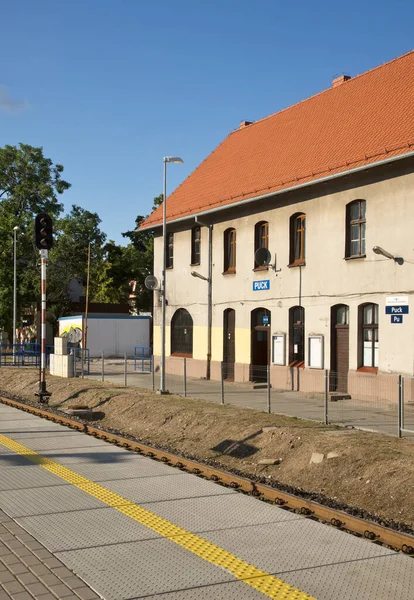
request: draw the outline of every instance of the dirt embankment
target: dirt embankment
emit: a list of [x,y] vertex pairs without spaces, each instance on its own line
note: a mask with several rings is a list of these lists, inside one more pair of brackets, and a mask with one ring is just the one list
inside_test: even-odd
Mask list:
[[[265,477],[270,482],[279,482],[359,508],[385,519],[402,522],[414,529],[414,439],[399,440],[390,436],[328,426],[297,419],[263,413],[231,406],[221,406],[200,400],[175,396],[160,396],[151,391],[80,379],[72,380],[50,377],[47,388],[53,393],[49,405],[62,409],[79,403],[105,413],[99,423],[102,428],[112,429],[132,435],[144,443],[170,449],[175,452],[204,461],[214,461],[226,469],[237,470],[249,476]],[[0,390],[12,393],[35,403],[34,393],[37,389],[37,372],[5,368],[0,370]],[[313,452],[325,455],[321,463],[310,463]],[[279,465],[258,464],[262,459],[280,459]],[[275,427],[263,432],[262,427]],[[336,456],[328,458],[330,452]]]

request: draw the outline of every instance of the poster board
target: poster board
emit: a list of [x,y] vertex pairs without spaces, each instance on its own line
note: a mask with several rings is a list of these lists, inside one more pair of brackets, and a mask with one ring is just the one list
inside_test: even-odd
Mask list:
[[272,334],[272,364],[284,366],[285,364],[285,346],[286,334],[282,333]]
[[324,368],[324,336],[319,334],[310,334],[308,337],[308,346],[309,368],[322,369]]

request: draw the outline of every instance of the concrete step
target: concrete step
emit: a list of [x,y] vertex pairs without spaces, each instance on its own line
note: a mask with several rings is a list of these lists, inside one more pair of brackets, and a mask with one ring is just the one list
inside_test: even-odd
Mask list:
[[351,397],[348,393],[338,392],[329,392],[328,396],[330,401],[335,402],[341,400],[347,400],[351,399]]

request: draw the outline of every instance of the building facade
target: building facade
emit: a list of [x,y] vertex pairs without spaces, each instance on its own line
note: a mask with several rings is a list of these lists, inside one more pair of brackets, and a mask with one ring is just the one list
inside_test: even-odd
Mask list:
[[[187,374],[219,379],[223,368],[226,378],[237,381],[259,381],[265,378],[269,364],[272,384],[276,388],[323,391],[326,369],[331,373],[329,384],[331,391],[354,394],[359,388],[358,396],[395,398],[398,374],[414,375],[414,324],[411,312],[414,290],[414,245],[411,238],[414,221],[414,116],[407,103],[414,102],[414,52],[354,79],[339,78],[330,90],[254,124],[244,122],[167,200],[166,275],[166,370],[182,369],[177,357],[187,357]],[[162,281],[163,241],[160,211],[155,211],[141,227],[154,229],[154,274]],[[154,293],[154,356],[161,355],[161,290]]]

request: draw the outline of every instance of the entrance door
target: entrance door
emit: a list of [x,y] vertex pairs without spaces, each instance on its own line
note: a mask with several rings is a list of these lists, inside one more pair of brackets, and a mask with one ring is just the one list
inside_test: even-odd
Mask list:
[[331,316],[331,332],[332,336],[331,363],[331,390],[341,392],[348,392],[349,352],[349,307],[346,305],[337,305],[332,307]]
[[267,365],[270,364],[270,334],[269,336],[271,322],[270,321],[271,316],[269,310],[262,308],[258,308],[251,312],[251,359],[250,380],[258,382],[267,380]]
[[235,346],[235,310],[231,309],[227,309],[224,311],[224,315],[223,334],[224,332],[223,349],[224,375],[226,380],[234,381]]

